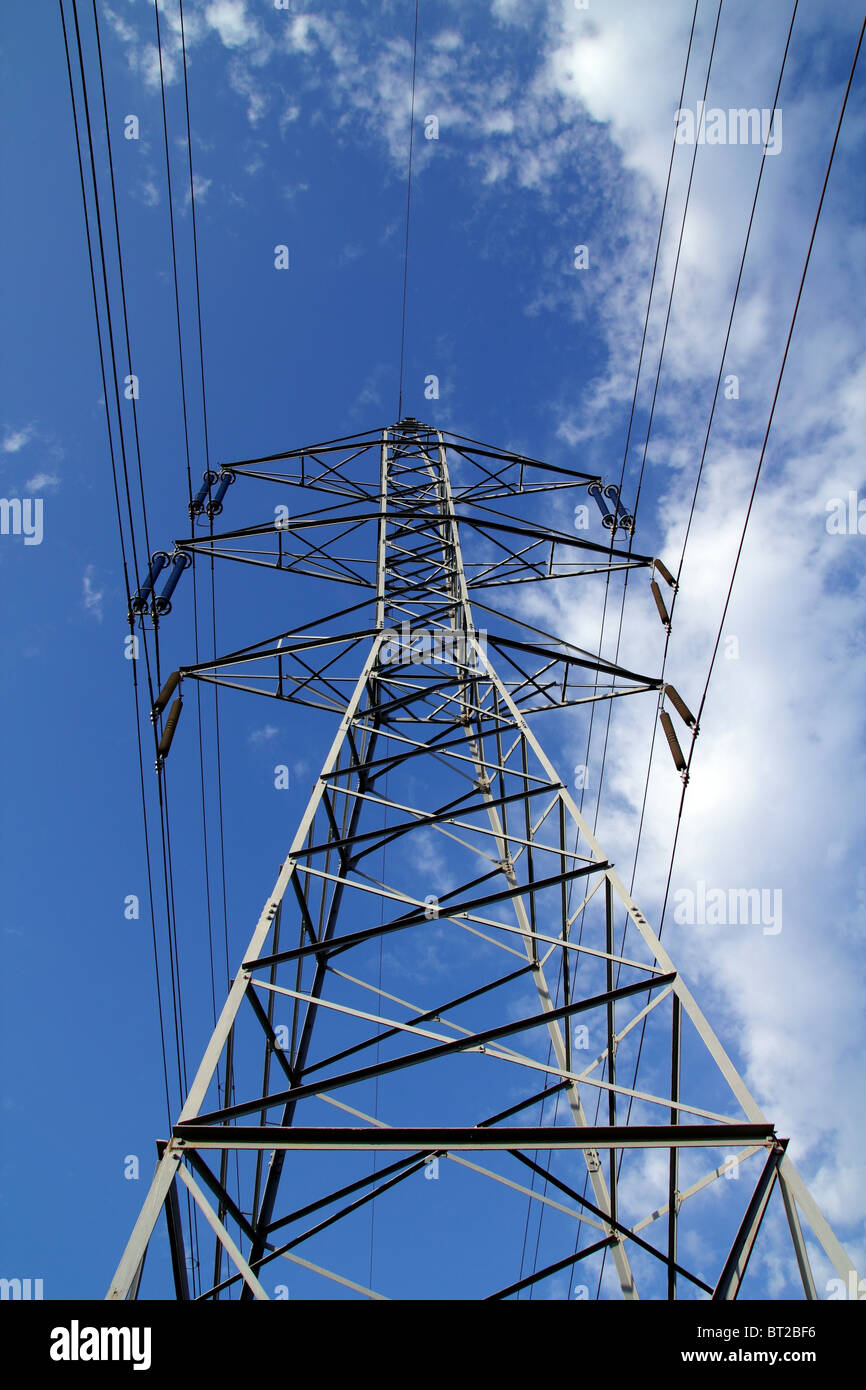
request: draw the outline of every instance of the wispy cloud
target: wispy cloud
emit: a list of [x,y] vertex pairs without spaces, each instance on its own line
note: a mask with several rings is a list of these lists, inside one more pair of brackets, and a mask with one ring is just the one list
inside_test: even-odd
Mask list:
[[267,725],[251,732],[249,736],[249,742],[255,745],[259,745],[271,742],[280,732],[276,726]]
[[91,563],[85,569],[82,582],[83,604],[85,611],[95,617],[97,621],[102,622],[103,616],[103,602],[104,592],[101,588],[97,588],[94,582],[95,567]]
[[339,257],[339,263],[342,265],[351,263],[363,256],[366,252],[366,247],[354,242],[350,242],[345,245],[342,250]]
[[161,198],[160,190],[155,180],[150,177],[141,181],[137,188],[133,190],[145,205],[153,207],[159,205]]
[[[147,87],[155,90],[160,84],[160,56],[157,44],[149,38],[144,41],[135,27],[107,5],[104,10],[105,17],[115,35],[124,47],[130,69],[141,76]],[[172,32],[174,26],[170,23],[165,25],[162,35],[162,72],[164,81],[169,84],[176,80],[179,74],[178,55],[180,51],[179,35]]]
[[33,494],[56,489],[60,486],[61,480],[57,475],[42,473],[38,473],[27,481],[26,486],[27,491]]
[[[195,198],[197,204],[205,201],[209,189],[214,179],[195,173],[193,182]],[[190,189],[187,187],[183,201],[183,207],[186,209],[190,207],[191,201]]]
[[289,201],[291,201],[301,194],[306,193],[309,189],[308,183],[304,182],[296,183],[283,186],[283,196]]
[[[249,11],[245,0],[213,0],[198,11],[187,9],[184,14],[184,38],[189,62],[193,50],[208,38],[215,37],[231,53],[243,56],[248,67],[260,66],[267,61],[274,48],[274,42],[261,22]],[[124,48],[130,69],[141,77],[147,88],[156,89],[160,86],[160,59],[155,37],[155,26],[149,22],[147,31],[141,31],[109,6],[103,12],[113,32]],[[173,7],[165,11],[160,7],[162,62],[162,79],[168,87],[181,79],[183,58],[179,12]],[[242,92],[249,97],[249,115],[252,122],[260,117],[259,100],[264,103],[266,95],[263,89],[260,93]],[[237,90],[242,89],[245,79],[236,69],[231,85]]]
[[300,106],[296,103],[292,102],[286,106],[280,116],[278,123],[280,134],[284,135],[287,128],[298,119],[300,112]]
[[19,429],[6,429],[0,447],[5,453],[17,453],[28,444],[35,434],[35,426],[29,425]]
[[384,401],[384,391],[386,382],[390,384],[392,374],[389,367],[379,364],[368,373],[363,382],[353,404],[352,411],[356,416],[360,414],[368,415],[370,408],[380,409]]

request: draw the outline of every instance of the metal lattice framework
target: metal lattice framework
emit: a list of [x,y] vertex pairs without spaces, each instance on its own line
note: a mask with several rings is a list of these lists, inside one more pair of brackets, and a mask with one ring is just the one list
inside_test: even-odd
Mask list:
[[[647,569],[663,613],[654,573],[671,580],[662,562],[616,545],[616,532],[632,526],[613,492],[607,544],[541,524],[529,516],[540,493],[603,497],[600,479],[437,432],[410,419],[388,429],[226,467],[206,480],[197,506],[242,478],[278,482],[321,504],[290,519],[177,543],[173,576],[197,553],[339,584],[355,600],[322,618],[206,663],[180,668],[178,682],[194,679],[333,711],[340,723],[169,1140],[162,1142],[155,1177],[107,1297],[137,1297],[148,1241],[164,1207],[178,1299],[188,1299],[189,1250],[177,1196],[184,1187],[214,1235],[213,1281],[198,1297],[268,1298],[264,1281],[287,1260],[307,1278],[373,1298],[431,1296],[419,1273],[420,1234],[384,1259],[386,1286],[373,1290],[343,1258],[373,1200],[401,1228],[432,1220],[416,1185],[441,1159],[449,1178],[437,1191],[437,1222],[476,1297],[505,1297],[561,1271],[614,1272],[602,1296],[735,1298],[768,1209],[786,1221],[806,1298],[817,1297],[801,1215],[843,1279],[852,1265],[652,928],[633,900],[546,754],[527,718],[544,710],[653,690],[691,718],[671,687],[593,655],[493,606],[494,589],[624,569]],[[499,1251],[503,1230],[522,1231],[527,1206],[544,1215],[547,1258],[526,1277],[507,1278]],[[467,1215],[493,1233],[459,1240]],[[631,1083],[641,1053],[643,1088]]]

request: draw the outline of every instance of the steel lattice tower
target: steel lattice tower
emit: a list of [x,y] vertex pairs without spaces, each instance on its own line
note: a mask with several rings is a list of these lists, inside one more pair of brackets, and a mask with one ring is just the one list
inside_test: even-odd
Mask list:
[[[477,1297],[505,1296],[562,1270],[594,1284],[605,1255],[622,1297],[735,1299],[767,1211],[786,1221],[806,1298],[817,1298],[801,1217],[846,1282],[851,1263],[672,962],[546,755],[529,718],[542,711],[651,690],[688,723],[689,711],[673,688],[589,653],[487,603],[494,589],[619,570],[648,570],[660,612],[665,609],[655,575],[672,582],[663,562],[615,543],[632,521],[600,479],[444,434],[409,418],[390,428],[223,468],[206,479],[194,506],[217,511],[232,480],[260,479],[299,489],[303,509],[290,519],[177,543],[166,592],[151,598],[159,562],[133,608],[159,613],[194,551],[345,585],[351,600],[331,614],[210,662],[180,668],[156,702],[158,719],[183,681],[209,682],[331,711],[339,725],[176,1123],[109,1291],[112,1300],[137,1297],[148,1241],[164,1208],[178,1299],[190,1298],[187,1245],[177,1194],[186,1189],[214,1236],[213,1282],[198,1297],[268,1298],[264,1281],[293,1266],[369,1297],[423,1297],[424,1225],[433,1221]],[[406,1249],[387,1252],[384,1287],[372,1289],[341,1261],[343,1231],[368,1216],[372,1199],[406,1230]],[[563,491],[600,505],[610,535],[595,541],[537,522],[535,499]],[[527,1203],[544,1214],[548,1260],[521,1281],[501,1259],[503,1233],[521,1228]],[[435,1218],[412,1184],[441,1162],[449,1183],[438,1183]],[[381,979],[383,949],[403,968],[404,990]],[[166,753],[181,706],[175,701],[159,742]],[[664,710],[665,729],[676,757],[676,729]],[[639,1219],[633,1214],[641,1189],[651,1196]],[[632,1080],[641,1048],[646,1064],[638,1086]]]

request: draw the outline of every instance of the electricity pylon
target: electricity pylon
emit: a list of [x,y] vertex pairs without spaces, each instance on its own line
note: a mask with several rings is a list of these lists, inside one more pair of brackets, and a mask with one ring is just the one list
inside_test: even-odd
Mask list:
[[[844,1281],[854,1268],[680,975],[542,748],[533,717],[543,711],[649,691],[694,724],[676,690],[545,633],[525,603],[509,614],[489,603],[495,589],[617,571],[648,570],[659,612],[667,614],[656,577],[674,583],[663,563],[615,542],[634,527],[617,494],[597,478],[489,447],[406,420],[388,429],[226,467],[206,478],[191,511],[217,513],[231,481],[254,479],[300,489],[305,511],[269,523],[177,543],[166,589],[171,590],[194,552],[341,584],[356,600],[323,617],[212,661],[179,668],[156,701],[158,721],[181,683],[196,680],[329,710],[339,719],[335,735],[170,1137],[107,1297],[137,1298],[148,1241],[165,1209],[177,1298],[270,1298],[274,1278],[302,1279],[304,1296],[433,1297],[508,1297],[544,1280],[575,1277],[599,1297],[735,1299],[768,1211],[799,1270],[806,1298],[817,1297],[801,1216]],[[597,504],[609,534],[598,541],[535,520],[536,498],[560,507],[562,495],[584,499],[574,516]],[[184,1187],[215,1238],[213,1264],[197,1259],[200,1292],[191,1295],[188,1270],[193,1257],[177,1198]],[[528,1211],[544,1228],[543,1258],[526,1274],[516,1267]],[[381,1287],[372,1287],[360,1253],[375,1200]],[[167,611],[152,574],[132,610]],[[181,709],[176,697],[160,738],[158,761],[166,757]],[[448,1278],[427,1270],[432,1226]],[[665,731],[679,766],[676,728],[664,709]],[[464,559],[465,536],[480,559]]]

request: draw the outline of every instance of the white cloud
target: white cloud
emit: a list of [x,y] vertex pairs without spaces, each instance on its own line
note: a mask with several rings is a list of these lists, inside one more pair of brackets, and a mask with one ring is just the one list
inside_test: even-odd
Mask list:
[[340,254],[340,264],[348,264],[354,262],[366,253],[366,247],[357,243],[347,243],[343,248]]
[[29,493],[34,494],[50,490],[56,490],[60,485],[61,479],[56,475],[44,473],[38,473],[27,481],[26,488]]
[[[193,49],[208,37],[214,36],[233,54],[243,53],[246,60],[255,66],[266,62],[274,46],[258,19],[248,12],[245,0],[213,0],[199,12],[189,9],[184,12],[184,36],[188,66],[192,61]],[[106,6],[105,17],[116,37],[124,47],[130,69],[141,77],[147,87],[158,90],[160,84],[160,59],[158,45],[150,39],[151,28],[146,29],[147,37],[114,10]],[[167,87],[182,79],[183,53],[179,12],[174,8],[167,10],[160,7],[160,17],[163,81]],[[250,110],[255,109],[255,103],[250,99]]]
[[534,7],[525,0],[492,0],[491,9],[492,16],[501,23],[508,24],[527,23]]
[[93,615],[100,623],[103,618],[103,604],[104,590],[95,588],[94,579],[95,567],[91,563],[85,569],[82,583],[83,605],[86,612]]
[[[196,173],[193,180],[194,193],[197,204],[205,201],[209,189],[213,182],[213,179]],[[187,187],[184,197],[183,204],[184,208],[189,208],[191,204],[191,200],[189,188]]]
[[14,430],[6,430],[0,446],[5,453],[17,453],[28,444],[34,435],[35,429],[31,424],[20,429]]
[[484,117],[483,128],[486,134],[493,134],[510,135],[514,132],[515,122],[513,112],[505,110],[497,110]]
[[256,126],[262,119],[269,105],[268,84],[262,81],[253,68],[238,58],[233,58],[228,65],[229,84],[233,90],[247,100],[247,117],[251,125]]
[[[124,46],[130,69],[141,76],[146,86],[152,89],[158,89],[160,85],[160,62],[159,49],[156,43],[141,38],[136,28],[106,5],[104,15],[116,37]],[[172,35],[171,26],[167,26],[161,31],[162,49],[162,69],[163,79],[167,86],[175,81],[179,74],[178,54],[180,50],[179,37]],[[165,16],[161,16],[161,26]]]
[[290,103],[283,111],[280,116],[278,124],[280,134],[283,135],[288,126],[296,121],[300,114],[300,107],[295,103]]
[[157,206],[160,202],[161,197],[159,188],[153,179],[146,179],[141,182],[138,189],[138,195],[147,206]]
[[261,37],[260,23],[247,13],[245,0],[213,0],[205,8],[204,15],[206,22],[217,32],[222,43],[229,48],[238,48],[259,41]]
[[367,416],[370,408],[374,407],[378,410],[383,405],[386,398],[386,382],[389,392],[392,381],[392,374],[389,368],[382,364],[378,364],[367,374],[353,403],[352,411],[355,415],[362,413]]
[[441,31],[432,37],[429,41],[436,50],[447,52],[453,52],[461,46],[462,40],[459,32],[451,29]]
[[279,735],[279,729],[275,726],[267,725],[251,732],[249,736],[250,743],[255,744],[261,744],[270,742]]
[[[823,499],[850,463],[845,401],[863,370],[860,363],[827,398],[822,431],[798,436],[791,404],[786,417],[787,447],[754,512],[725,632],[739,638],[740,660],[718,660],[697,748],[672,885],[782,889],[784,900],[783,929],[773,937],[752,926],[679,926],[668,908],[665,942],[778,1132],[792,1135],[791,1153],[813,1179],[814,1194],[831,1220],[850,1223],[866,1219],[861,1141],[866,1122],[866,1103],[858,1077],[863,1028],[865,930],[863,900],[847,888],[858,869],[856,846],[866,831],[859,789],[865,776],[863,692],[863,579],[839,580],[858,537],[826,535]],[[678,601],[667,674],[694,710],[702,686],[739,535],[756,451],[716,448],[702,487]],[[605,848],[619,863],[630,865],[647,752],[648,716],[631,700],[615,708],[599,834]],[[645,911],[658,913],[680,785],[659,734],[644,827],[636,894]],[[648,672],[658,668],[661,635],[643,585],[634,593],[622,649],[625,664]],[[690,487],[676,480],[661,498],[659,552],[670,562],[680,551]],[[580,641],[591,627],[585,613],[574,626]],[[810,358],[806,332],[800,352]]]

